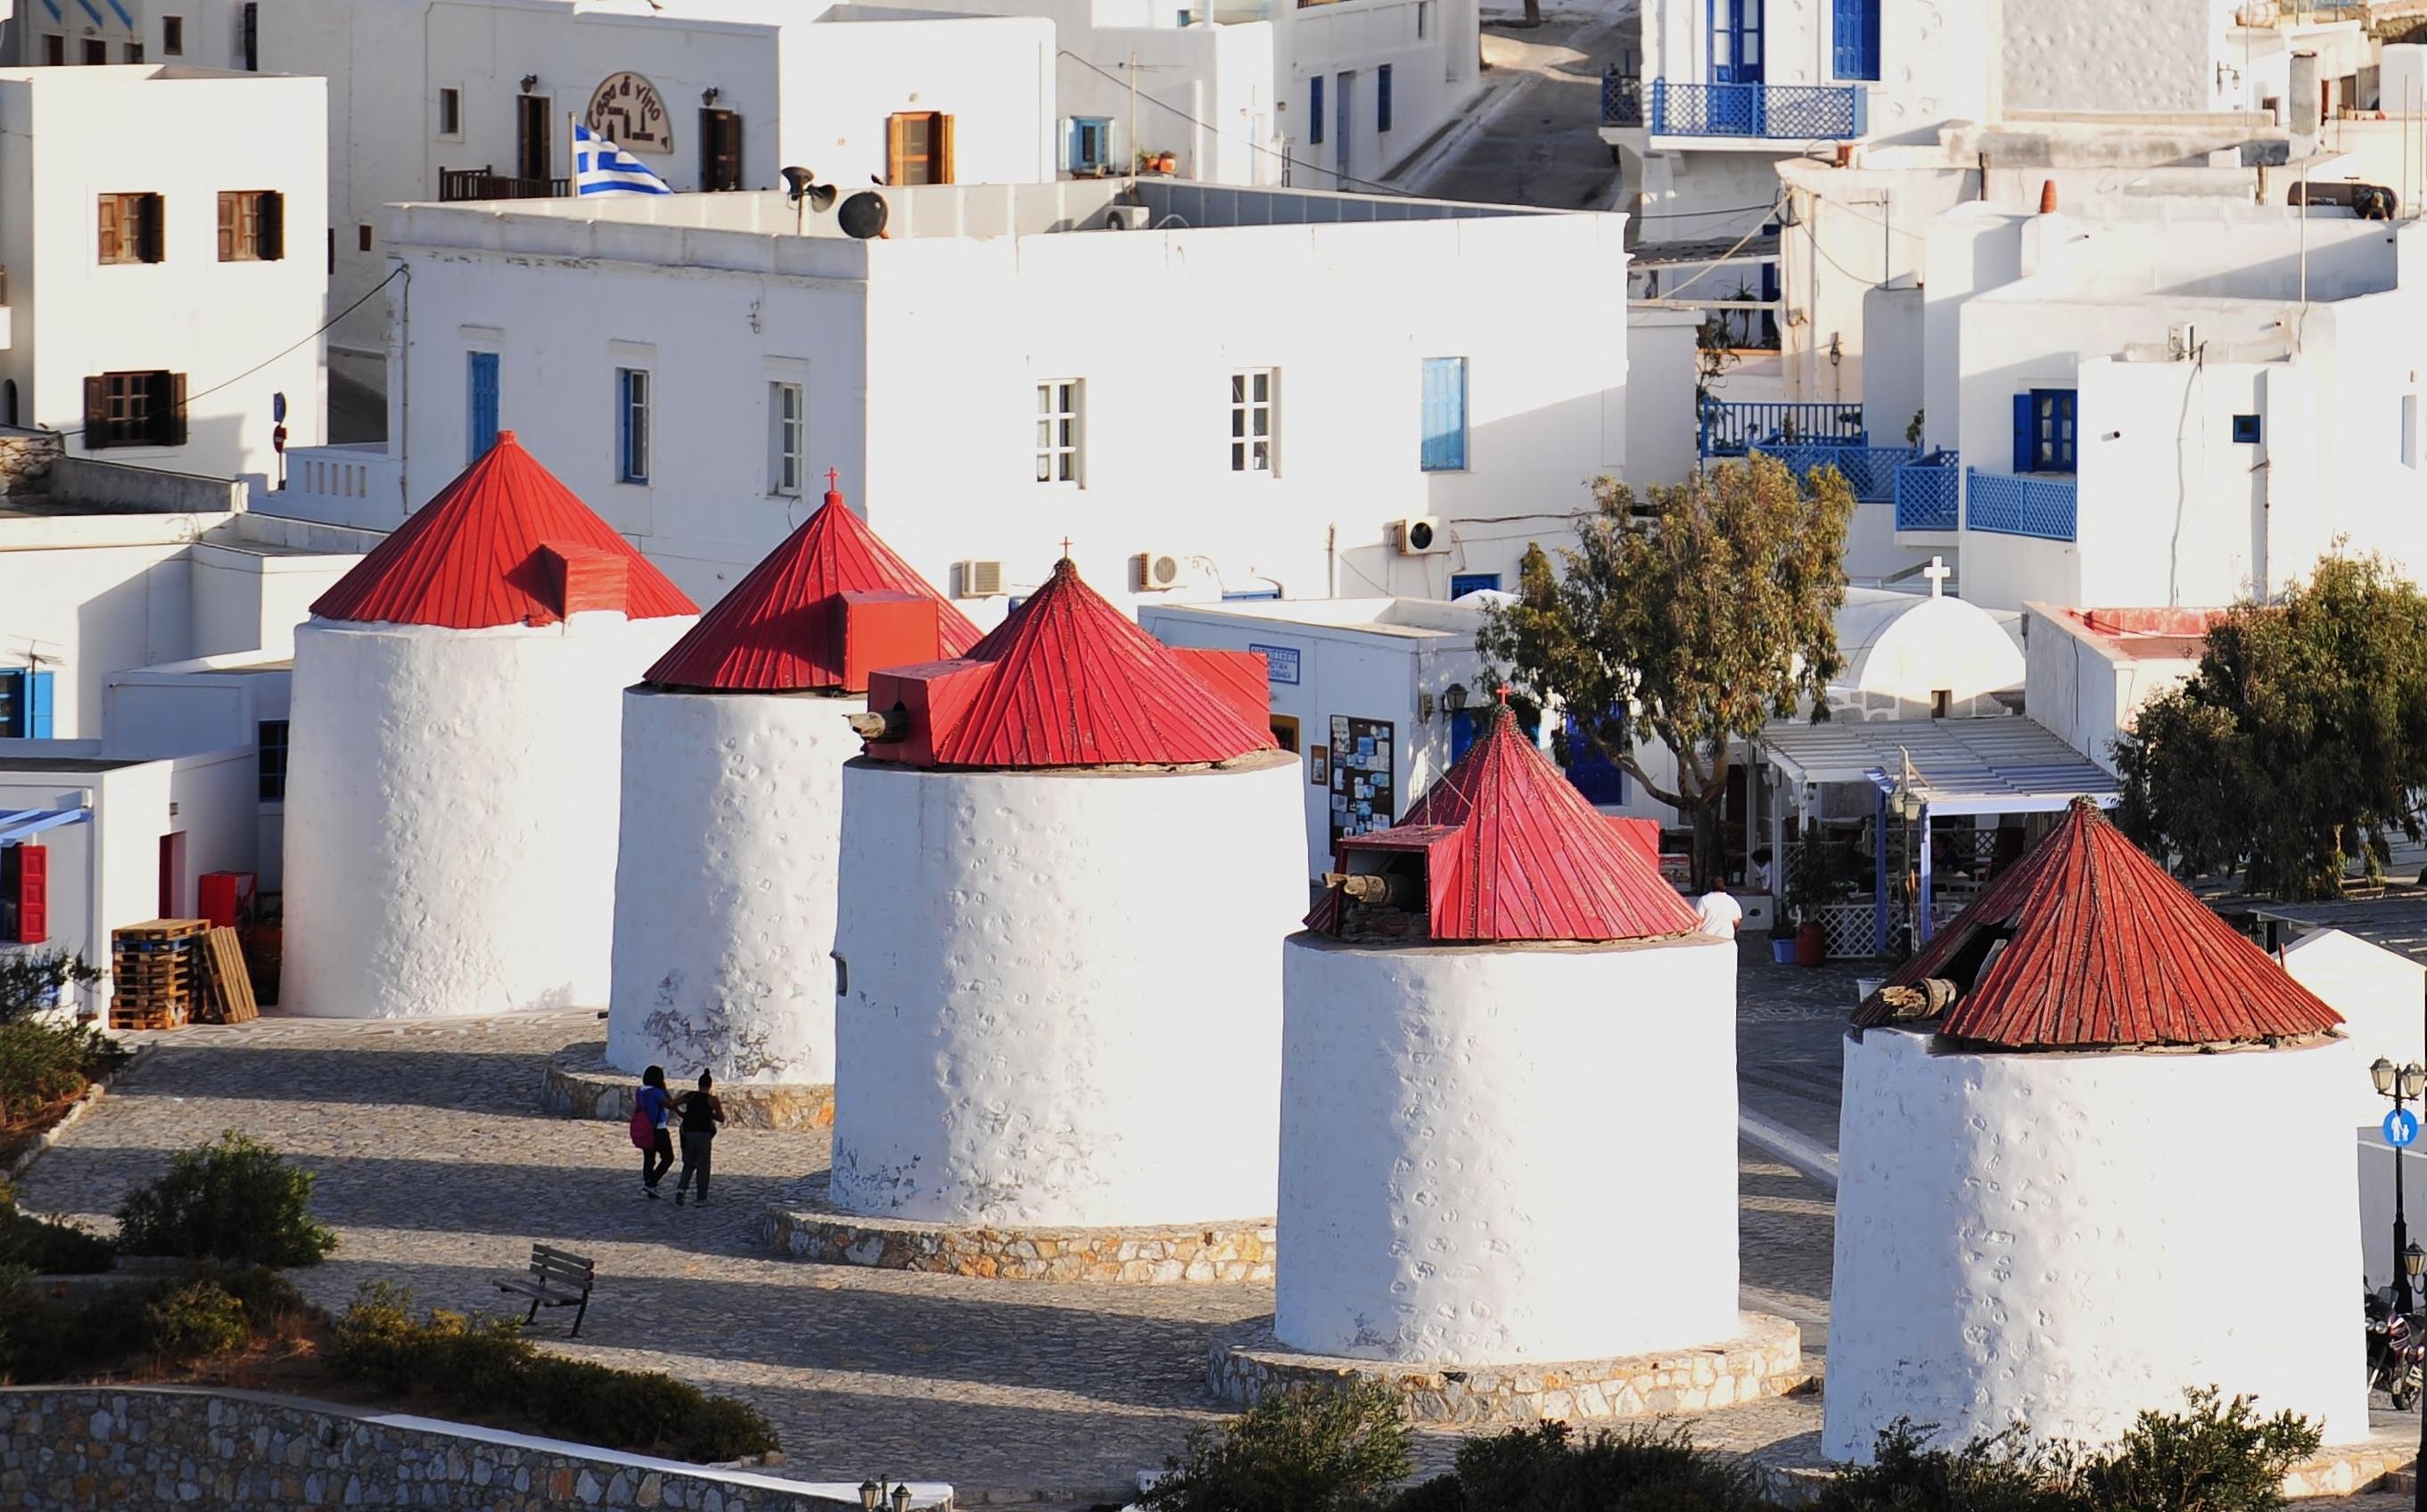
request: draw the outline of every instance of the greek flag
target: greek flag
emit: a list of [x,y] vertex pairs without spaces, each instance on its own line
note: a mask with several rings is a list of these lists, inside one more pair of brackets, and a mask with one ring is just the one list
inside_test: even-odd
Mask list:
[[575,123],[573,152],[577,194],[583,197],[611,194],[671,194],[669,186],[612,142],[592,132],[585,124]]

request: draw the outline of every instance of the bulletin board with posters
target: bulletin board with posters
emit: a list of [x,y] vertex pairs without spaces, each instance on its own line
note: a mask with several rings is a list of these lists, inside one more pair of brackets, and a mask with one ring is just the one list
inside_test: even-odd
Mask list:
[[1396,791],[1393,776],[1394,725],[1390,722],[1333,714],[1329,721],[1329,812],[1331,837],[1335,842],[1344,837],[1390,828],[1395,814]]

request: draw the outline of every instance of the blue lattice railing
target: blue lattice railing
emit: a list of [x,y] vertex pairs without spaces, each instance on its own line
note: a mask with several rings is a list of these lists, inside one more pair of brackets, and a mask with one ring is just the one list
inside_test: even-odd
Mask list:
[[1917,448],[1907,447],[1877,447],[1861,445],[1795,444],[1763,442],[1754,444],[1753,450],[1779,458],[1800,478],[1816,468],[1833,465],[1845,476],[1858,502],[1888,502],[1893,499],[1898,472],[1917,458]]
[[1768,450],[1783,447],[1862,447],[1867,442],[1861,406],[1793,402],[1737,402],[1705,399],[1701,409],[1700,455],[1739,457],[1757,446]]
[[1898,470],[1894,480],[1894,498],[1897,530],[1930,530],[1951,531],[1958,528],[1961,470],[1957,452],[1936,452]]
[[1601,99],[1601,123],[1609,126],[1639,127],[1645,123],[1643,90],[1639,73],[1623,73],[1612,68],[1603,76]]
[[1995,474],[1966,468],[1964,525],[1970,529],[2069,542],[2077,539],[2077,500],[2076,480],[2072,476]]
[[1798,140],[1858,138],[1866,134],[1868,91],[1862,86],[1773,86],[1758,84],[1688,84],[1658,79],[1652,86],[1651,133],[1654,135],[1750,138]]

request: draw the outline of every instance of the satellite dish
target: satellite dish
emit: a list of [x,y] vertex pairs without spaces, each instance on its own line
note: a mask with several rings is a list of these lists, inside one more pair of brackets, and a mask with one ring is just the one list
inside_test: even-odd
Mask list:
[[888,207],[883,197],[871,191],[863,190],[855,194],[842,203],[839,215],[839,225],[848,236],[859,239],[871,239],[883,235],[888,219]]

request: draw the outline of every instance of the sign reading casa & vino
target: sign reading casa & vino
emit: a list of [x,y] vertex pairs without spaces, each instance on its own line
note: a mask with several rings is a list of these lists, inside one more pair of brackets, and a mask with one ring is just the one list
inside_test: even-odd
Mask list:
[[629,153],[670,154],[674,149],[671,119],[656,89],[643,76],[633,72],[619,72],[607,77],[595,91],[589,104],[585,123],[591,131],[605,138]]

